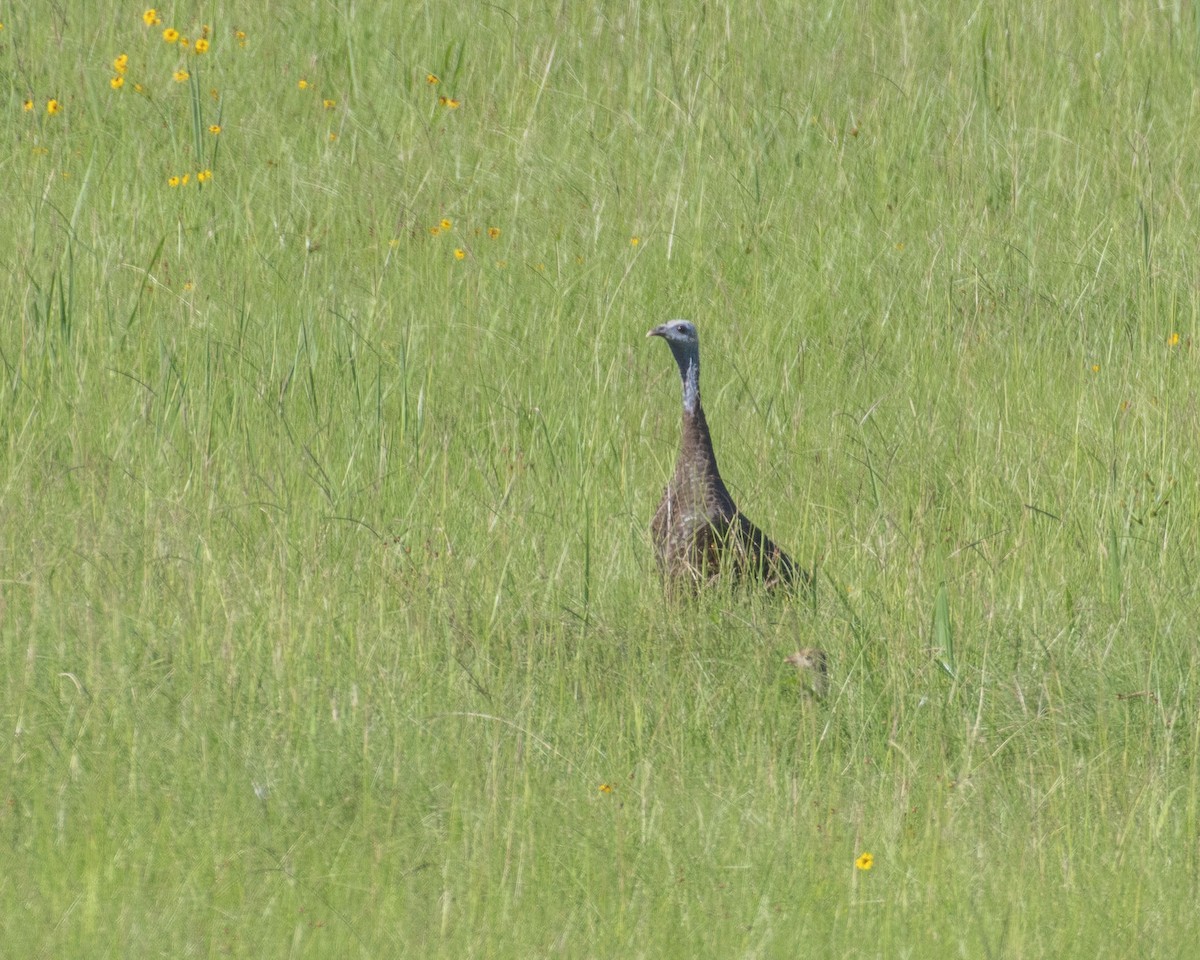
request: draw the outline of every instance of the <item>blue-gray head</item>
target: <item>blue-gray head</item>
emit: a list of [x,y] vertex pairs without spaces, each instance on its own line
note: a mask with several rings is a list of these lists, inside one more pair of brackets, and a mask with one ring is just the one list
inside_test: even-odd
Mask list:
[[660,336],[667,342],[678,365],[683,383],[684,408],[689,412],[694,412],[699,402],[699,344],[698,335],[695,325],[687,320],[675,319],[654,328],[647,332],[647,337]]
[[690,346],[693,350],[698,349],[698,336],[696,328],[692,322],[682,319],[674,319],[654,328],[647,333],[647,337],[659,336],[666,340],[674,353],[679,353],[677,346]]

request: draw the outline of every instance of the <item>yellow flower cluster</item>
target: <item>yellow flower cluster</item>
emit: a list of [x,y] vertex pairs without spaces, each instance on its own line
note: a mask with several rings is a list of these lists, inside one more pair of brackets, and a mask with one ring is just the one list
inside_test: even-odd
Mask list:
[[[444,95],[439,95],[438,100],[439,104],[452,110],[461,107],[462,100]],[[436,86],[441,82],[439,76],[433,73],[427,73],[425,76],[425,82],[431,86]]]
[[[201,36],[192,42],[173,26],[164,27],[161,34],[163,41],[168,44],[178,44],[181,48],[188,49],[200,56],[208,52],[211,46],[209,25],[202,25],[200,30]],[[114,74],[109,80],[110,89],[120,90],[126,86],[126,74],[129,68],[129,55],[121,52],[112,62]],[[163,23],[162,17],[156,8],[148,8],[140,15],[145,27],[156,27]],[[190,71],[182,67],[177,67],[171,76],[176,83],[182,83],[190,78]],[[145,93],[145,88],[139,83],[135,83],[132,88],[139,93]],[[240,45],[244,46],[245,34],[239,30],[236,34],[239,40]]]
[[[62,104],[57,98],[50,98],[46,103],[46,113],[52,116],[61,112],[63,108]],[[22,103],[22,108],[24,112],[33,112],[35,109],[35,101],[31,98],[26,98]]]
[[[305,77],[300,77],[297,82],[297,88],[301,91],[308,91],[314,89],[314,84]],[[337,101],[329,97],[322,97],[321,102],[322,108],[327,111],[333,110],[337,105]],[[327,142],[331,143],[336,143],[339,138],[338,132],[333,130],[327,131]]]
[[120,90],[125,84],[125,73],[130,67],[130,55],[123,53],[117,55],[113,63],[113,68],[116,72],[109,79],[107,84],[115,90]]
[[[169,177],[167,181],[169,186],[173,188],[189,185],[193,176],[189,173],[185,173],[181,175],[173,175]],[[213,177],[213,173],[211,169],[207,169],[197,172],[194,176],[196,184],[203,184],[211,181]]]
[[[142,47],[131,46],[132,54],[118,50],[111,55],[107,80],[113,96],[127,88],[148,97],[162,93],[162,87],[150,81],[155,76],[161,77],[167,86],[184,86],[189,125],[196,117],[199,130],[207,129],[213,138],[226,132],[222,120],[226,106],[218,89],[202,82],[202,71],[211,61],[214,71],[222,68],[220,53],[224,45],[220,35],[214,36],[209,25],[171,23],[171,14],[155,8],[146,8],[139,12],[143,37]],[[165,178],[169,187],[178,188],[194,183],[201,185],[209,183],[214,175],[210,166],[219,153],[216,145],[207,141],[196,145],[196,156],[182,162],[204,169],[172,174]],[[64,112],[66,104],[57,97],[46,98],[32,92],[21,101],[21,110],[33,116],[44,106],[46,116],[54,117]],[[299,90],[316,92],[322,112],[336,111],[340,100],[321,91],[319,81],[309,77],[294,78]],[[248,45],[247,32],[232,27],[228,33],[242,49]],[[327,142],[333,144],[339,140],[338,126],[334,124],[326,133]],[[43,128],[35,125],[30,136],[36,139]],[[37,143],[34,150],[44,152],[49,149]],[[208,89],[210,98],[201,98],[200,91]],[[152,71],[156,59],[160,66]],[[164,80],[169,73],[171,81]]]
[[[453,228],[453,221],[448,218],[442,218],[439,222],[429,227],[428,231],[431,236],[437,236],[450,232]],[[468,258],[470,252],[462,246],[456,246],[453,251],[453,256],[456,261],[462,261]],[[502,235],[499,227],[491,226],[486,229],[486,234],[489,239],[496,240]],[[473,233],[477,238],[485,232],[477,227]]]
[[[172,26],[163,27],[163,18],[157,8],[145,8],[141,14],[141,21],[146,28],[162,27],[162,38],[168,44],[177,44],[192,51],[196,55],[206,54],[212,47],[210,26],[204,25],[200,27],[200,36],[193,41],[182,35],[178,29]],[[131,61],[129,53],[120,52],[111,61],[112,74],[108,77],[108,85],[112,91],[121,91],[128,87],[139,93],[147,93],[142,83],[132,81],[129,76]],[[63,113],[64,105],[60,99],[53,97],[45,101],[46,115],[53,116]],[[181,84],[191,78],[191,71],[179,65],[172,74],[174,82]],[[31,96],[23,99],[21,105],[23,111],[29,113],[35,112],[36,100]],[[240,46],[245,46],[246,36],[244,31],[236,30],[234,35]],[[327,109],[334,103],[326,100]]]

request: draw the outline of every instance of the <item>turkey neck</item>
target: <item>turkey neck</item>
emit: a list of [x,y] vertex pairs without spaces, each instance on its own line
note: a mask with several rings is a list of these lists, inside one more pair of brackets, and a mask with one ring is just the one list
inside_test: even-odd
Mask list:
[[693,479],[714,478],[720,483],[720,477],[708,427],[700,398],[699,382],[700,366],[698,347],[670,344],[680,372],[683,390],[682,443],[676,474],[690,474]]

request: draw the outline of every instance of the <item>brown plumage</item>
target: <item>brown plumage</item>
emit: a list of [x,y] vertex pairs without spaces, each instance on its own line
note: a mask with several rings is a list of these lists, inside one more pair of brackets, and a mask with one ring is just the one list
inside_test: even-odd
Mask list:
[[823,699],[828,689],[828,658],[826,652],[818,648],[802,648],[785,658],[785,663],[795,667],[801,684],[801,693],[807,698]]
[[665,338],[678,365],[683,385],[682,441],[675,471],[652,522],[653,541],[660,569],[669,587],[684,586],[695,590],[725,574],[735,581],[752,580],[763,583],[769,589],[807,584],[811,577],[737,509],[720,475],[699,393],[699,347],[695,325],[685,320],[674,320],[650,330],[647,335]]

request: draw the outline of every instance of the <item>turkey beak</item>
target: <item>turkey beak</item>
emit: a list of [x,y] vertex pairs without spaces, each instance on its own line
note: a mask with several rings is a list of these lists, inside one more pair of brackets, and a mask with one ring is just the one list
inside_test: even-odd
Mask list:
[[646,335],[648,338],[656,336],[665,337],[666,333],[665,325],[660,325],[648,331]]

